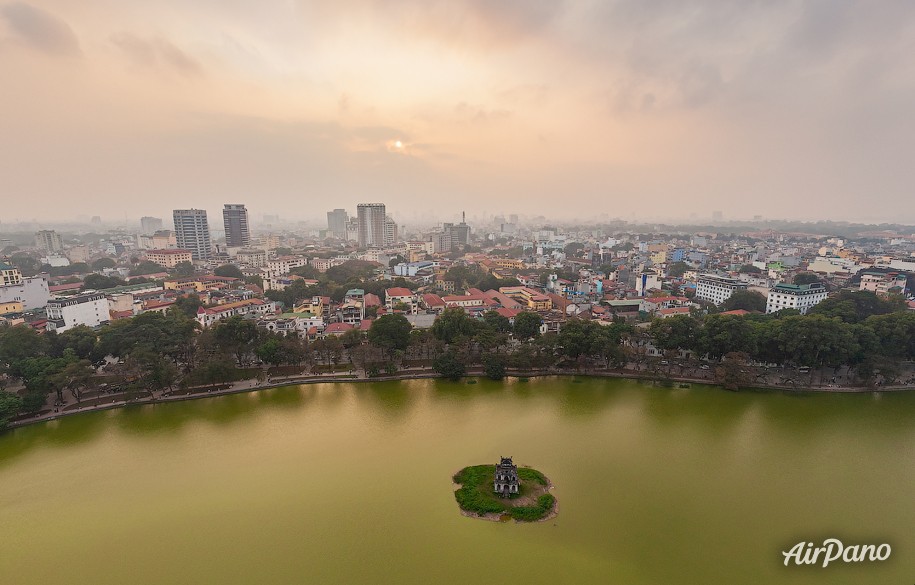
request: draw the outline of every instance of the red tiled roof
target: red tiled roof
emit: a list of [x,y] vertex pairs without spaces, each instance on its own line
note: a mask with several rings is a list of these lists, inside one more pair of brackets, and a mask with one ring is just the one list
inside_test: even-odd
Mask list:
[[353,329],[354,327],[347,323],[343,323],[339,322],[337,323],[332,323],[327,326],[324,331],[325,334],[330,333],[344,332]]
[[386,289],[385,293],[386,297],[399,296],[412,296],[413,293],[408,288],[402,287],[394,287],[392,288]]
[[373,321],[370,319],[364,319],[360,322],[360,327],[358,328],[362,331],[367,331],[369,330],[371,326]]
[[497,313],[509,319],[513,318],[517,315],[522,312],[521,310],[502,307],[495,310]]
[[723,312],[720,314],[725,315],[730,315],[741,316],[746,315],[750,313],[751,312],[743,309],[735,309],[737,310],[732,310]]
[[429,307],[439,307],[445,305],[445,301],[438,295],[432,293],[422,294],[422,299],[425,305]]
[[366,293],[363,300],[365,307],[380,306],[382,304],[379,296],[372,293]]

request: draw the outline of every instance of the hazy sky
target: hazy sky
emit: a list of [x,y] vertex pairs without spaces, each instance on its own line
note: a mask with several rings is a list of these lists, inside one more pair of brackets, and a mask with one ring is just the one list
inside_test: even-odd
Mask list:
[[167,217],[173,207],[219,208],[223,202],[245,202],[253,214],[281,213],[291,217],[317,217],[333,207],[353,208],[361,201],[383,201],[397,217],[423,213],[539,213],[551,217],[707,217],[719,209],[728,217],[772,217],[915,221],[915,2],[830,0],[801,2],[477,0],[457,1],[52,0],[0,2],[0,221],[99,215],[110,218],[148,214]]

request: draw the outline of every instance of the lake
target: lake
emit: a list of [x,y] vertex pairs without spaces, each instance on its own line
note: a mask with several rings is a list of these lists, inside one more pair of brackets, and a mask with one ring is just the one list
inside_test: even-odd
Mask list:
[[[662,388],[627,380],[546,378],[470,384],[434,380],[297,386],[209,399],[89,413],[0,434],[0,525],[3,531],[0,584],[84,583],[88,584],[497,583],[741,584],[806,583],[915,583],[915,394],[800,394],[725,391],[714,387]],[[541,470],[553,481],[560,514],[547,522],[527,524],[489,522],[460,516],[450,476],[463,466],[497,462],[500,454]],[[782,552],[802,540],[818,544],[835,537],[847,544],[892,544],[892,556],[882,563],[784,567]]]

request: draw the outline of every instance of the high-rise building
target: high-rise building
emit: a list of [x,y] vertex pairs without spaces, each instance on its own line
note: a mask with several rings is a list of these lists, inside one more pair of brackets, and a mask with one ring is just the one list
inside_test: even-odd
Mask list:
[[358,204],[357,209],[358,235],[358,244],[360,247],[383,246],[385,235],[385,222],[386,216],[385,209],[385,205],[380,203]]
[[328,228],[335,238],[346,239],[346,225],[348,218],[348,213],[343,209],[335,209],[332,211],[327,212]]
[[227,247],[245,247],[250,245],[250,236],[247,210],[243,204],[224,204],[223,216],[226,240]]
[[162,229],[163,225],[163,220],[160,218],[145,216],[140,219],[141,227],[141,232],[144,234],[152,234],[157,231]]
[[53,230],[42,230],[35,233],[36,246],[50,254],[54,254],[63,250],[62,240],[59,234]]
[[385,216],[384,233],[384,245],[387,246],[394,244],[398,239],[398,224],[389,216]]
[[173,213],[176,241],[178,248],[191,251],[194,260],[208,260],[212,254],[210,233],[208,225],[207,214],[205,210],[189,209],[187,210],[174,210]]

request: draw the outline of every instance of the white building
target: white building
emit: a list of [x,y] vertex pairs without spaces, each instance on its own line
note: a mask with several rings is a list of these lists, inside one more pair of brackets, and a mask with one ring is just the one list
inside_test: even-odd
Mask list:
[[773,313],[785,309],[796,309],[802,314],[806,314],[810,308],[822,301],[827,297],[825,286],[819,283],[804,285],[778,284],[770,289],[767,298],[766,313]]
[[9,280],[9,284],[0,285],[0,303],[10,303],[21,302],[25,311],[44,308],[51,297],[47,280],[41,276],[23,278],[17,269],[14,271],[4,271],[3,281]]
[[865,290],[881,294],[886,294],[892,289],[897,288],[901,291],[905,290],[907,282],[907,278],[906,274],[894,273],[866,272],[861,275],[859,290]]
[[267,277],[275,277],[289,274],[293,268],[304,266],[308,265],[308,259],[303,256],[283,256],[267,260],[266,265],[266,269]]
[[722,303],[732,295],[734,291],[747,289],[748,284],[737,279],[710,274],[704,274],[697,279],[696,298],[706,300],[718,305]]
[[93,293],[70,297],[65,299],[57,299],[48,302],[46,309],[48,319],[47,330],[61,333],[74,327],[81,325],[96,327],[109,320],[109,303],[107,297],[100,293]]

